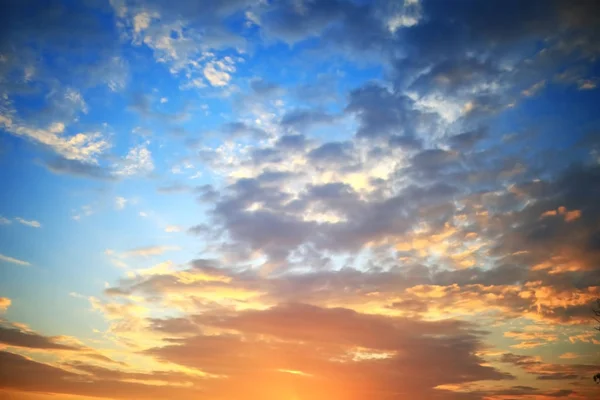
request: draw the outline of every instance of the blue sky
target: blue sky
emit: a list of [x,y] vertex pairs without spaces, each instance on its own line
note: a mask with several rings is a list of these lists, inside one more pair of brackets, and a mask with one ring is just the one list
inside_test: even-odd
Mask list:
[[[114,398],[234,398],[242,393],[249,399],[366,399],[385,392],[388,398],[495,399],[594,398],[592,377],[599,354],[589,309],[600,295],[600,216],[599,67],[600,13],[595,2],[583,1],[292,0],[227,0],[216,2],[146,0],[34,1],[9,1],[0,20],[0,275],[0,363],[18,372],[0,379],[0,394],[20,399],[45,399],[47,395]],[[432,372],[432,367],[449,365],[453,371]],[[53,383],[35,378],[41,374],[55,377]]]

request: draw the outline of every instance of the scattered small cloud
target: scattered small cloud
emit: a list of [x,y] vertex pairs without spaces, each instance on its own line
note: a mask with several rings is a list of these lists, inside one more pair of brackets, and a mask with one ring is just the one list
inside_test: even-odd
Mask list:
[[121,210],[124,209],[128,201],[126,198],[118,196],[118,197],[115,198],[115,207],[117,210]]
[[82,205],[79,210],[74,210],[72,211],[73,215],[72,214],[72,219],[78,221],[82,219],[83,217],[87,217],[92,215],[96,212],[95,211],[92,206],[93,205]]
[[586,80],[582,80],[579,82],[578,83],[578,89],[581,90],[591,90],[596,88],[597,86],[597,80],[588,79]]
[[180,226],[178,225],[170,225],[165,228],[165,232],[170,233],[180,232],[184,229]]
[[35,228],[39,228],[41,227],[41,223],[35,220],[26,220],[20,217],[16,217],[15,220],[21,224],[24,225]]
[[210,62],[205,66],[203,72],[206,79],[212,86],[219,87],[226,86],[231,79],[231,73],[236,71],[233,61],[230,57],[226,57],[222,60],[218,60]]
[[129,177],[148,174],[154,170],[154,164],[151,151],[147,148],[147,144],[144,144],[131,148],[127,155],[115,165],[115,174],[120,176]]

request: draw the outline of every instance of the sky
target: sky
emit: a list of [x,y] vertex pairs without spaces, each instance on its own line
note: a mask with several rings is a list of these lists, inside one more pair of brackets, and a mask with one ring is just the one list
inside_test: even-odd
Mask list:
[[591,312],[600,292],[600,3],[590,0],[231,0],[209,1],[125,0],[6,0],[0,20],[0,399],[27,400],[152,399],[263,400],[519,400],[596,399],[600,390],[591,377],[600,370],[600,337]]

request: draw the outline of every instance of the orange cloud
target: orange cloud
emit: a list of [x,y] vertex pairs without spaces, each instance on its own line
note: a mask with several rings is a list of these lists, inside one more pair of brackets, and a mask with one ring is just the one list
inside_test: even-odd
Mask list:
[[12,303],[11,299],[6,297],[0,297],[0,312],[4,312],[9,308]]

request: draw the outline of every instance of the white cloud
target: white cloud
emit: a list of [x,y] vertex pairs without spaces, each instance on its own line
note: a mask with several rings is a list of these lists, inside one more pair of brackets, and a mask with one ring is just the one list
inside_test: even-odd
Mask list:
[[140,146],[133,147],[123,159],[122,161],[115,166],[116,171],[115,174],[123,176],[131,176],[150,173],[154,170],[154,165],[151,151],[144,145],[138,145]]
[[177,225],[170,225],[165,228],[165,232],[171,233],[180,232],[182,231],[182,227]]
[[118,196],[118,197],[115,198],[115,206],[117,210],[121,210],[124,209],[128,201],[126,198]]
[[140,211],[139,214],[140,217],[146,218],[148,215],[146,212]]
[[142,12],[134,16],[133,21],[134,32],[139,33],[144,30],[148,28],[153,17],[153,16],[146,12]]
[[0,225],[7,225],[12,223],[12,221],[2,216],[0,216]]
[[26,220],[20,217],[16,217],[15,220],[20,223],[27,226],[35,228],[39,228],[41,227],[41,223],[35,220]]
[[164,97],[161,97],[160,99],[160,103],[163,104],[168,102],[168,98]]
[[79,211],[74,211],[73,210],[74,214],[71,218],[75,220],[78,221],[83,217],[86,217],[91,215],[95,212],[92,207],[91,205],[82,205]]
[[233,61],[230,57],[226,57],[222,60],[214,61],[210,62],[204,67],[203,72],[205,77],[209,82],[213,86],[226,86],[229,82],[231,78],[230,73],[235,71],[235,66],[233,65]]
[[66,158],[72,160],[76,160],[95,164],[97,156],[109,148],[111,146],[101,133],[97,132],[80,133],[70,136],[64,136],[65,126],[63,122],[55,122],[51,124],[46,128],[35,128],[14,122],[10,116],[4,115],[0,115],[0,127],[16,136],[24,137],[47,146],[57,153]]
[[25,266],[30,266],[31,264],[29,262],[21,260],[11,257],[1,254],[0,255],[0,261],[4,261],[10,263]]

